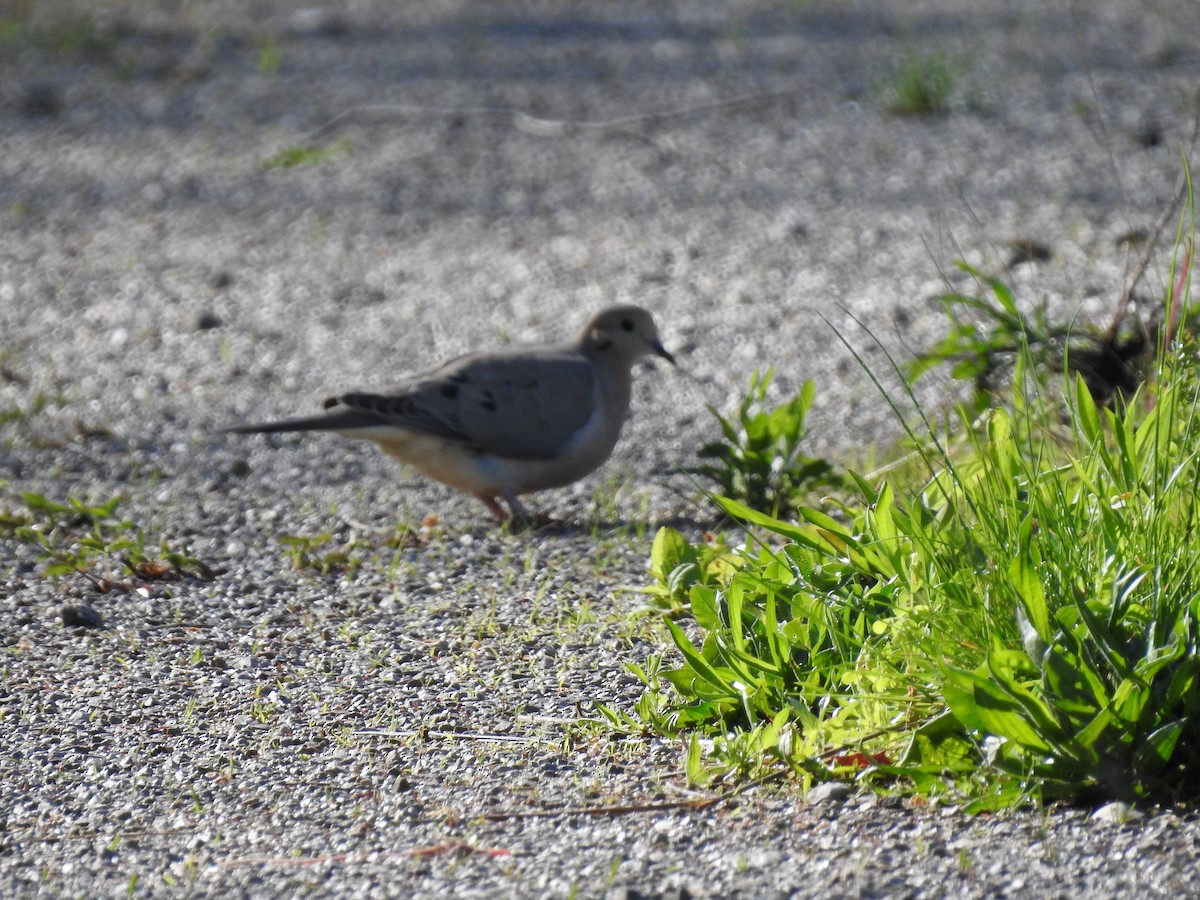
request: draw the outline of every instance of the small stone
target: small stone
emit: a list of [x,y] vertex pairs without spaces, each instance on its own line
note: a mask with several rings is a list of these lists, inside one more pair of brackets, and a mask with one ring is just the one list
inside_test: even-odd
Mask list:
[[166,201],[168,196],[166,188],[160,182],[151,182],[143,186],[141,194],[144,200],[149,204],[156,207],[161,207]]
[[58,87],[51,82],[30,82],[23,86],[19,102],[21,111],[25,116],[32,118],[52,117],[61,112],[63,105],[62,96]]
[[1119,801],[1114,801],[1095,810],[1089,818],[1093,821],[1109,824],[1127,824],[1135,821],[1143,817],[1142,813],[1134,809],[1130,804]]
[[1049,246],[1031,238],[1018,238],[1007,242],[1011,253],[1005,267],[1009,269],[1031,262],[1046,262],[1052,258],[1053,252]]
[[1147,149],[1151,149],[1159,146],[1163,143],[1164,137],[1163,127],[1159,122],[1152,120],[1145,120],[1133,131],[1133,139],[1140,146]]
[[210,330],[218,328],[222,326],[223,322],[220,317],[211,311],[207,310],[199,313],[196,319],[196,326],[198,330]]
[[77,605],[64,605],[59,611],[64,627],[101,628],[104,624],[101,616],[91,604],[79,604]]
[[334,38],[344,36],[348,31],[348,26],[340,11],[332,7],[326,8],[308,8],[295,11],[290,18],[289,26],[293,35],[303,38]]
[[1125,231],[1118,235],[1114,240],[1115,246],[1142,246],[1149,237],[1149,229],[1141,227],[1136,227]]
[[843,802],[853,794],[852,788],[843,782],[833,781],[817,785],[808,791],[806,799],[809,804],[817,805],[827,802]]
[[610,890],[606,896],[606,900],[643,900],[650,895],[631,887],[625,886],[621,886]]

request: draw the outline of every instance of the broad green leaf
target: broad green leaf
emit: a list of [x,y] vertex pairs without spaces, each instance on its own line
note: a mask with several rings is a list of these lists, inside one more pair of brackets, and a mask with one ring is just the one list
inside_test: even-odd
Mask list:
[[745,640],[743,616],[744,584],[745,579],[734,576],[723,596],[726,602],[728,622],[728,631],[734,647],[739,651],[743,651],[745,647]]
[[1090,685],[1082,670],[1088,664],[1077,659],[1068,659],[1059,647],[1055,647],[1045,656],[1044,677],[1048,702],[1074,717],[1083,716],[1091,717],[1106,704],[1107,698],[1101,699],[1098,704],[1090,689]]
[[986,367],[986,363],[982,360],[976,357],[969,357],[958,362],[951,368],[950,377],[955,380],[971,380],[984,371]]
[[974,693],[974,681],[976,676],[962,670],[948,668],[942,672],[941,691],[947,706],[953,715],[969,733],[983,731],[983,725],[977,710]]
[[701,765],[701,751],[699,735],[693,732],[688,741],[685,763],[685,774],[688,786],[693,788],[702,786],[707,780]]
[[[684,698],[717,703],[724,702],[727,707],[732,701],[741,701],[736,692],[724,685],[716,685],[701,676],[690,667],[662,672],[662,677]],[[720,717],[720,711],[715,706],[707,715]]]
[[816,397],[816,385],[813,379],[806,379],[801,387],[797,398],[800,417],[803,418],[811,409]]
[[968,740],[963,725],[951,711],[946,710],[930,719],[912,732],[907,745],[901,754],[899,765],[903,767],[919,767],[936,769],[947,768],[958,771],[968,767],[973,768],[978,765],[977,754],[973,743]]
[[[977,702],[981,702],[979,688],[984,687],[986,697],[1004,696],[1010,704],[1014,704],[1023,711],[1022,724],[1017,731],[992,733],[1007,736],[1024,744],[1040,749],[1046,742],[1061,740],[1063,730],[1053,710],[1042,697],[1021,683],[1016,675],[1029,665],[1028,657],[1021,651],[998,647],[992,650],[987,659],[987,669],[993,680],[981,679],[975,685]],[[1035,736],[1032,745],[1026,737],[1031,731]],[[990,728],[985,718],[985,728]]]
[[1125,726],[1132,729],[1138,722],[1146,705],[1151,700],[1149,686],[1137,680],[1131,679],[1125,679],[1117,687],[1113,695],[1112,710]]
[[1115,460],[1119,468],[1111,473],[1120,477],[1119,486],[1122,491],[1129,492],[1141,489],[1138,471],[1140,461],[1138,457],[1132,423],[1129,419],[1118,419],[1110,413],[1110,421],[1113,425],[1114,436],[1117,444]]
[[1050,644],[1053,640],[1054,634],[1052,629],[1051,618],[1037,565],[1030,553],[1037,552],[1031,550],[1022,553],[1012,560],[1009,567],[1009,576],[1027,617],[1030,623],[1043,643]]
[[742,697],[759,689],[763,668],[760,660],[749,654],[740,652],[730,644],[723,632],[711,634],[711,646],[714,651],[714,662],[719,663],[713,668],[719,672],[729,671],[727,682],[732,690]]
[[737,648],[725,641],[718,641],[722,661],[745,682],[759,683],[765,675],[777,680],[783,678],[785,674],[784,670],[773,662]]
[[[1040,753],[1050,753],[1053,747],[1043,737],[1043,729],[1036,728],[1027,715],[1028,707],[1015,699],[1012,693],[1004,690],[987,679],[975,677],[973,681],[974,712],[984,732],[1009,739],[1027,748]],[[1041,719],[1050,720],[1050,712],[1044,709]],[[1036,698],[1029,697],[1035,704]]]
[[1121,641],[1110,630],[1107,625],[1096,616],[1090,607],[1086,597],[1078,597],[1073,607],[1078,613],[1081,620],[1086,627],[1086,642],[1102,656],[1116,675],[1122,678],[1127,676],[1129,668],[1122,654],[1124,649]]
[[1176,668],[1162,702],[1162,706],[1166,709],[1173,709],[1186,698],[1191,698],[1195,697],[1198,661],[1195,655],[1189,657],[1185,663]]
[[1091,393],[1084,378],[1078,373],[1075,377],[1075,403],[1073,411],[1077,423],[1088,442],[1095,445],[1102,444],[1104,440],[1098,410]]
[[683,655],[685,660],[698,676],[711,685],[727,692],[732,692],[729,675],[721,673],[704,659],[691,642],[675,622],[667,619],[665,623],[677,647]]
[[854,545],[858,543],[849,530],[841,523],[824,513],[810,507],[802,506],[797,508],[797,513],[808,522],[815,526],[828,536],[835,536],[839,541]]
[[817,550],[825,549],[825,544],[806,530],[756,510],[738,501],[717,495],[712,495],[711,499],[730,517],[753,525],[757,525],[791,540]]
[[1015,482],[1018,476],[1018,464],[1019,452],[1014,439],[1011,420],[1005,410],[993,410],[988,419],[987,427],[988,433],[988,453],[996,472],[1003,480],[1005,488],[1010,489],[1015,486]]
[[665,583],[673,571],[681,564],[695,561],[696,555],[695,550],[681,532],[669,527],[661,527],[656,535],[651,550],[651,573],[659,580]]
[[770,662],[779,669],[782,677],[787,676],[784,667],[791,664],[791,654],[784,635],[777,622],[776,597],[775,591],[768,591],[764,603],[762,629],[770,654]]
[[862,495],[866,504],[869,505],[875,504],[878,500],[878,489],[870,482],[860,474],[851,470],[846,473]]
[[1151,732],[1134,752],[1134,766],[1136,771],[1156,773],[1169,764],[1179,739],[1184,731],[1184,724],[1179,721],[1172,721]]
[[707,631],[712,631],[720,628],[721,624],[718,610],[719,594],[715,589],[704,585],[693,585],[689,592],[689,600],[692,614],[699,626]]
[[1074,755],[1078,762],[1087,765],[1097,765],[1099,758],[1095,748],[1100,744],[1105,732],[1117,723],[1110,709],[1101,709],[1096,714],[1074,737],[1073,745]]
[[1011,291],[1008,287],[1001,279],[993,277],[988,279],[988,283],[992,290],[997,300],[1003,309],[1014,321],[1018,322],[1022,321],[1014,300]]

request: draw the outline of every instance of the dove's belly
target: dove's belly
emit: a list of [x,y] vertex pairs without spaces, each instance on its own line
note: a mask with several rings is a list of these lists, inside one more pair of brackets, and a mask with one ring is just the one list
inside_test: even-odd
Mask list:
[[417,433],[399,435],[394,432],[385,439],[374,438],[384,452],[414,467],[428,477],[471,494],[493,496],[516,495],[571,484],[595,470],[609,457],[619,435],[621,428],[601,428],[596,422],[603,417],[595,417],[588,425],[576,432],[572,439],[551,458],[530,460],[504,458],[439,438]]

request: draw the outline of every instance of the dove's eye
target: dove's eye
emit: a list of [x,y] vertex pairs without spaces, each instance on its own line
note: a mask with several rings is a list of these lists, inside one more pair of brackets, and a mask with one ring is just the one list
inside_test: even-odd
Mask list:
[[629,319],[625,319],[621,321],[621,326],[626,332],[631,332],[634,330],[635,326],[633,321]]

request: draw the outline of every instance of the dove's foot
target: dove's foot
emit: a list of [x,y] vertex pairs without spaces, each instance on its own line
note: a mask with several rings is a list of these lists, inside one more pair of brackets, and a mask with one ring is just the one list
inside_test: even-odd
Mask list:
[[507,494],[502,497],[508,503],[508,508],[501,504],[499,496],[476,495],[482,501],[498,522],[508,524],[512,530],[538,529],[558,524],[554,518],[545,513],[530,513],[515,495]]

